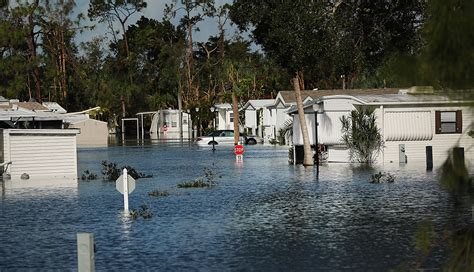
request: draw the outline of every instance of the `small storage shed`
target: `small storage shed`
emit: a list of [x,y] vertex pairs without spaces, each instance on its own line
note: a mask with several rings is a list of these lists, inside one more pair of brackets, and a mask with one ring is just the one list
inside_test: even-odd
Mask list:
[[69,128],[75,129],[79,129],[80,132],[77,136],[77,147],[106,147],[108,144],[108,129],[107,122],[97,120],[88,118],[83,118],[85,119],[79,120],[71,121]]
[[3,169],[6,174],[9,174],[12,180],[20,179],[23,173],[28,174],[31,179],[42,178],[56,178],[77,179],[77,173],[76,135],[80,132],[76,129],[0,129],[0,161],[8,163]]

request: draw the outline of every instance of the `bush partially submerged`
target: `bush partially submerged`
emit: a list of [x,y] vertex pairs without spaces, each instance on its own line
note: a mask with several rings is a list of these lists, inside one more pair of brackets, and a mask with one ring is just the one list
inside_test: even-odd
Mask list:
[[81,177],[81,180],[85,181],[96,180],[98,178],[97,174],[94,173],[88,170],[85,170]]
[[154,190],[150,192],[148,192],[149,197],[150,196],[157,197],[165,197],[170,195],[170,193],[166,191]]
[[145,219],[150,219],[153,215],[153,214],[147,205],[141,205],[138,210],[131,209],[129,213],[132,219],[137,219],[141,217]]
[[380,172],[372,175],[371,174],[371,178],[370,183],[393,183],[395,179],[394,176],[389,173],[383,172],[385,173]]
[[117,180],[122,173],[124,167],[125,168],[127,169],[129,175],[133,177],[135,179],[152,177],[152,175],[149,175],[139,172],[132,167],[130,166],[124,166],[118,167],[116,163],[109,163],[105,160],[101,162],[102,167],[102,171],[103,178],[104,180],[113,181]]
[[191,181],[180,183],[176,186],[179,188],[201,188],[212,187],[218,184],[215,180],[216,176],[216,175],[214,171],[206,167],[203,171],[203,175]]

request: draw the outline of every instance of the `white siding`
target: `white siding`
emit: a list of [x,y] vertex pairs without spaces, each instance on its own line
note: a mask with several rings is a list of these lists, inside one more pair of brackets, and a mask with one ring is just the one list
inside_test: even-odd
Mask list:
[[[328,145],[337,145],[342,144],[342,133],[341,131],[342,125],[340,121],[340,117],[349,113],[347,112],[325,112],[318,115],[318,143]],[[300,125],[299,118],[297,114],[295,114],[293,120],[293,139],[295,145],[303,145],[303,142]],[[305,115],[311,145],[314,144],[315,140],[314,117],[314,113],[306,113]]]
[[263,111],[263,126],[270,126],[274,124],[273,122],[272,124],[272,110],[267,108],[264,108]]
[[327,151],[328,151],[328,162],[344,162],[346,163],[350,161],[349,154],[349,150],[346,148],[342,146],[338,147],[339,146],[330,146]]
[[280,108],[276,110],[276,130],[277,134],[280,128],[281,129],[287,121],[291,119],[291,117],[285,112],[286,110],[286,108]]
[[342,144],[342,124],[340,120],[341,116],[348,116],[350,112],[323,112],[322,114],[318,114],[318,121],[319,125],[318,130],[318,139],[319,143],[327,145],[333,145]]
[[257,126],[257,112],[254,110],[245,110],[245,127],[248,128],[256,128]]
[[226,110],[219,109],[217,114],[218,118],[218,123],[217,128],[218,130],[222,130],[227,129],[228,125],[227,126],[226,114]]
[[355,108],[353,106],[352,104],[352,101],[348,99],[330,99],[324,101],[324,111],[349,111]]
[[[303,145],[303,139],[301,129],[300,122],[298,114],[293,115],[293,144],[296,145]],[[310,145],[313,145],[315,141],[315,136],[314,123],[315,117],[314,119],[314,114],[305,114],[305,118],[308,131],[309,141],[310,139]]]
[[[411,141],[407,140],[391,141],[386,141],[384,149],[383,160],[386,163],[399,163],[399,144],[404,144],[408,163],[417,162],[426,163],[426,146],[433,146],[433,164],[438,166],[444,162],[447,157],[448,151],[451,148],[455,146],[464,147],[465,155],[465,159],[469,170],[474,166],[474,148],[472,148],[474,141],[467,133],[471,128],[470,127],[473,123],[474,116],[471,109],[467,107],[438,107],[430,109],[430,121],[429,125],[432,129],[432,139],[424,141]],[[434,115],[436,110],[446,111],[453,110],[462,110],[463,134],[435,134],[435,120]]]
[[76,134],[65,134],[63,129],[61,133],[54,133],[61,130],[47,130],[48,132],[41,133],[36,131],[32,134],[18,133],[12,133],[6,138],[9,138],[8,145],[4,145],[5,149],[8,149],[8,159],[12,162],[8,171],[13,179],[17,179],[24,173],[30,174],[30,178],[42,177],[63,178],[61,177],[73,178],[77,178],[77,165],[76,142]]
[[384,114],[384,137],[386,141],[423,141],[432,139],[434,131],[434,127],[432,126],[431,113],[428,109],[424,111],[386,111]]

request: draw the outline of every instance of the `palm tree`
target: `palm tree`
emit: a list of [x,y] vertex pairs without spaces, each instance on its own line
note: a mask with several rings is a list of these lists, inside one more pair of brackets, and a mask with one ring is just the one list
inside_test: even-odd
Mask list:
[[310,166],[314,165],[313,155],[311,151],[311,148],[309,140],[309,136],[304,113],[303,103],[301,97],[299,77],[297,74],[293,79],[293,85],[295,93],[298,111],[298,113],[301,129],[303,140],[304,152],[304,156],[303,165],[306,166]]

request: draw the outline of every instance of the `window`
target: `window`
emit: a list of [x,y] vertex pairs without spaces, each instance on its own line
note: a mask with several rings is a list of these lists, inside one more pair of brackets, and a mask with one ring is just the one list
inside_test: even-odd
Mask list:
[[447,134],[462,133],[462,111],[458,110],[459,111],[437,111],[435,112],[436,134]]
[[234,121],[234,115],[232,111],[230,114],[229,112],[230,122],[232,122]]

